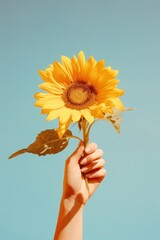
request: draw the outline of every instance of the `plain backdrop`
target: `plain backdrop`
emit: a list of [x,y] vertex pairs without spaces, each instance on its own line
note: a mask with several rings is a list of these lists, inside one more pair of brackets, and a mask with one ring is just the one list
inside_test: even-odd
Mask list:
[[[121,98],[126,107],[136,107],[135,111],[124,113],[120,137],[108,122],[97,122],[92,130],[90,141],[95,142],[105,151],[106,167],[108,174],[101,186],[86,206],[84,212],[84,240],[96,239],[121,240],[141,240],[160,239],[160,155],[159,151],[160,143],[160,129],[159,125],[160,117],[159,97],[160,81],[159,73],[160,59],[160,2],[156,0],[137,0],[133,1],[123,0],[80,0],[44,0],[0,0],[0,240],[51,240],[55,228],[61,194],[65,158],[70,155],[78,144],[78,140],[71,140],[67,149],[56,155],[41,157],[30,154],[25,154],[9,161],[7,159],[14,152],[29,145],[42,130],[57,127],[57,121],[46,122],[45,117],[40,114],[40,109],[34,107],[34,93],[39,91],[38,86],[42,81],[37,73],[38,69],[44,69],[56,60],[61,61],[61,54],[71,57],[81,50],[85,52],[87,59],[91,54],[97,60],[106,59],[106,65],[119,70],[118,78],[120,82],[119,87],[125,90],[125,95]],[[76,132],[76,126],[70,129]]]

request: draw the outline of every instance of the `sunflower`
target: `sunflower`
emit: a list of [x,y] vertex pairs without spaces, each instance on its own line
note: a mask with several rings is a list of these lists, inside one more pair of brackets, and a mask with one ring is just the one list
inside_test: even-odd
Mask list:
[[124,107],[119,97],[125,92],[123,90],[116,88],[119,82],[116,78],[118,71],[110,68],[112,67],[105,67],[105,60],[96,61],[91,55],[87,61],[83,52],[81,50],[76,58],[74,55],[71,59],[65,56],[62,56],[62,63],[56,61],[43,71],[39,69],[39,73],[44,82],[38,86],[46,92],[39,92],[35,94],[36,101],[35,106],[42,107],[42,114],[47,114],[47,121],[58,118],[59,122],[59,126],[57,132],[61,138],[72,122],[78,122],[84,118],[90,125],[94,120],[96,118],[103,118],[107,113],[112,114],[114,108],[123,111]]

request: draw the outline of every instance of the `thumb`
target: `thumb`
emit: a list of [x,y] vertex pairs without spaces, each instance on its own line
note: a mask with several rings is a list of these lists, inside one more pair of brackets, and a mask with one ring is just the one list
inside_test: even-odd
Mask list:
[[81,141],[78,146],[76,150],[74,151],[70,157],[70,162],[79,163],[79,161],[83,155],[84,153],[84,143]]

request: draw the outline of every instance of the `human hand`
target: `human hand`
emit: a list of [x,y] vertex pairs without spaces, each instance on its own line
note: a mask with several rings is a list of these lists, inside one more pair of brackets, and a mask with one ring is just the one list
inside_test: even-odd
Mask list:
[[[93,143],[89,144],[85,149],[83,143],[80,143],[78,147],[72,155],[66,160],[64,177],[63,194],[63,198],[71,198],[75,200],[80,202],[81,204],[85,204],[95,191],[104,178],[106,174],[106,170],[104,168],[105,161],[102,157],[104,152],[100,149],[99,149],[96,143]],[[88,182],[89,192],[86,186],[85,178],[89,179],[88,180]]]

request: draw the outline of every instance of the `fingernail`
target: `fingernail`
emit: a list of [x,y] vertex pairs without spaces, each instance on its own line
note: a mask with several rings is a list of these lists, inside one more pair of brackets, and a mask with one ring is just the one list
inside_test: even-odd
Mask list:
[[88,170],[88,168],[86,167],[84,167],[80,169],[82,170],[80,171],[84,172]]
[[91,151],[91,148],[89,147],[88,146],[85,150],[85,151],[88,155]]
[[83,165],[87,163],[87,159],[85,158],[83,158],[80,162],[81,165]]

